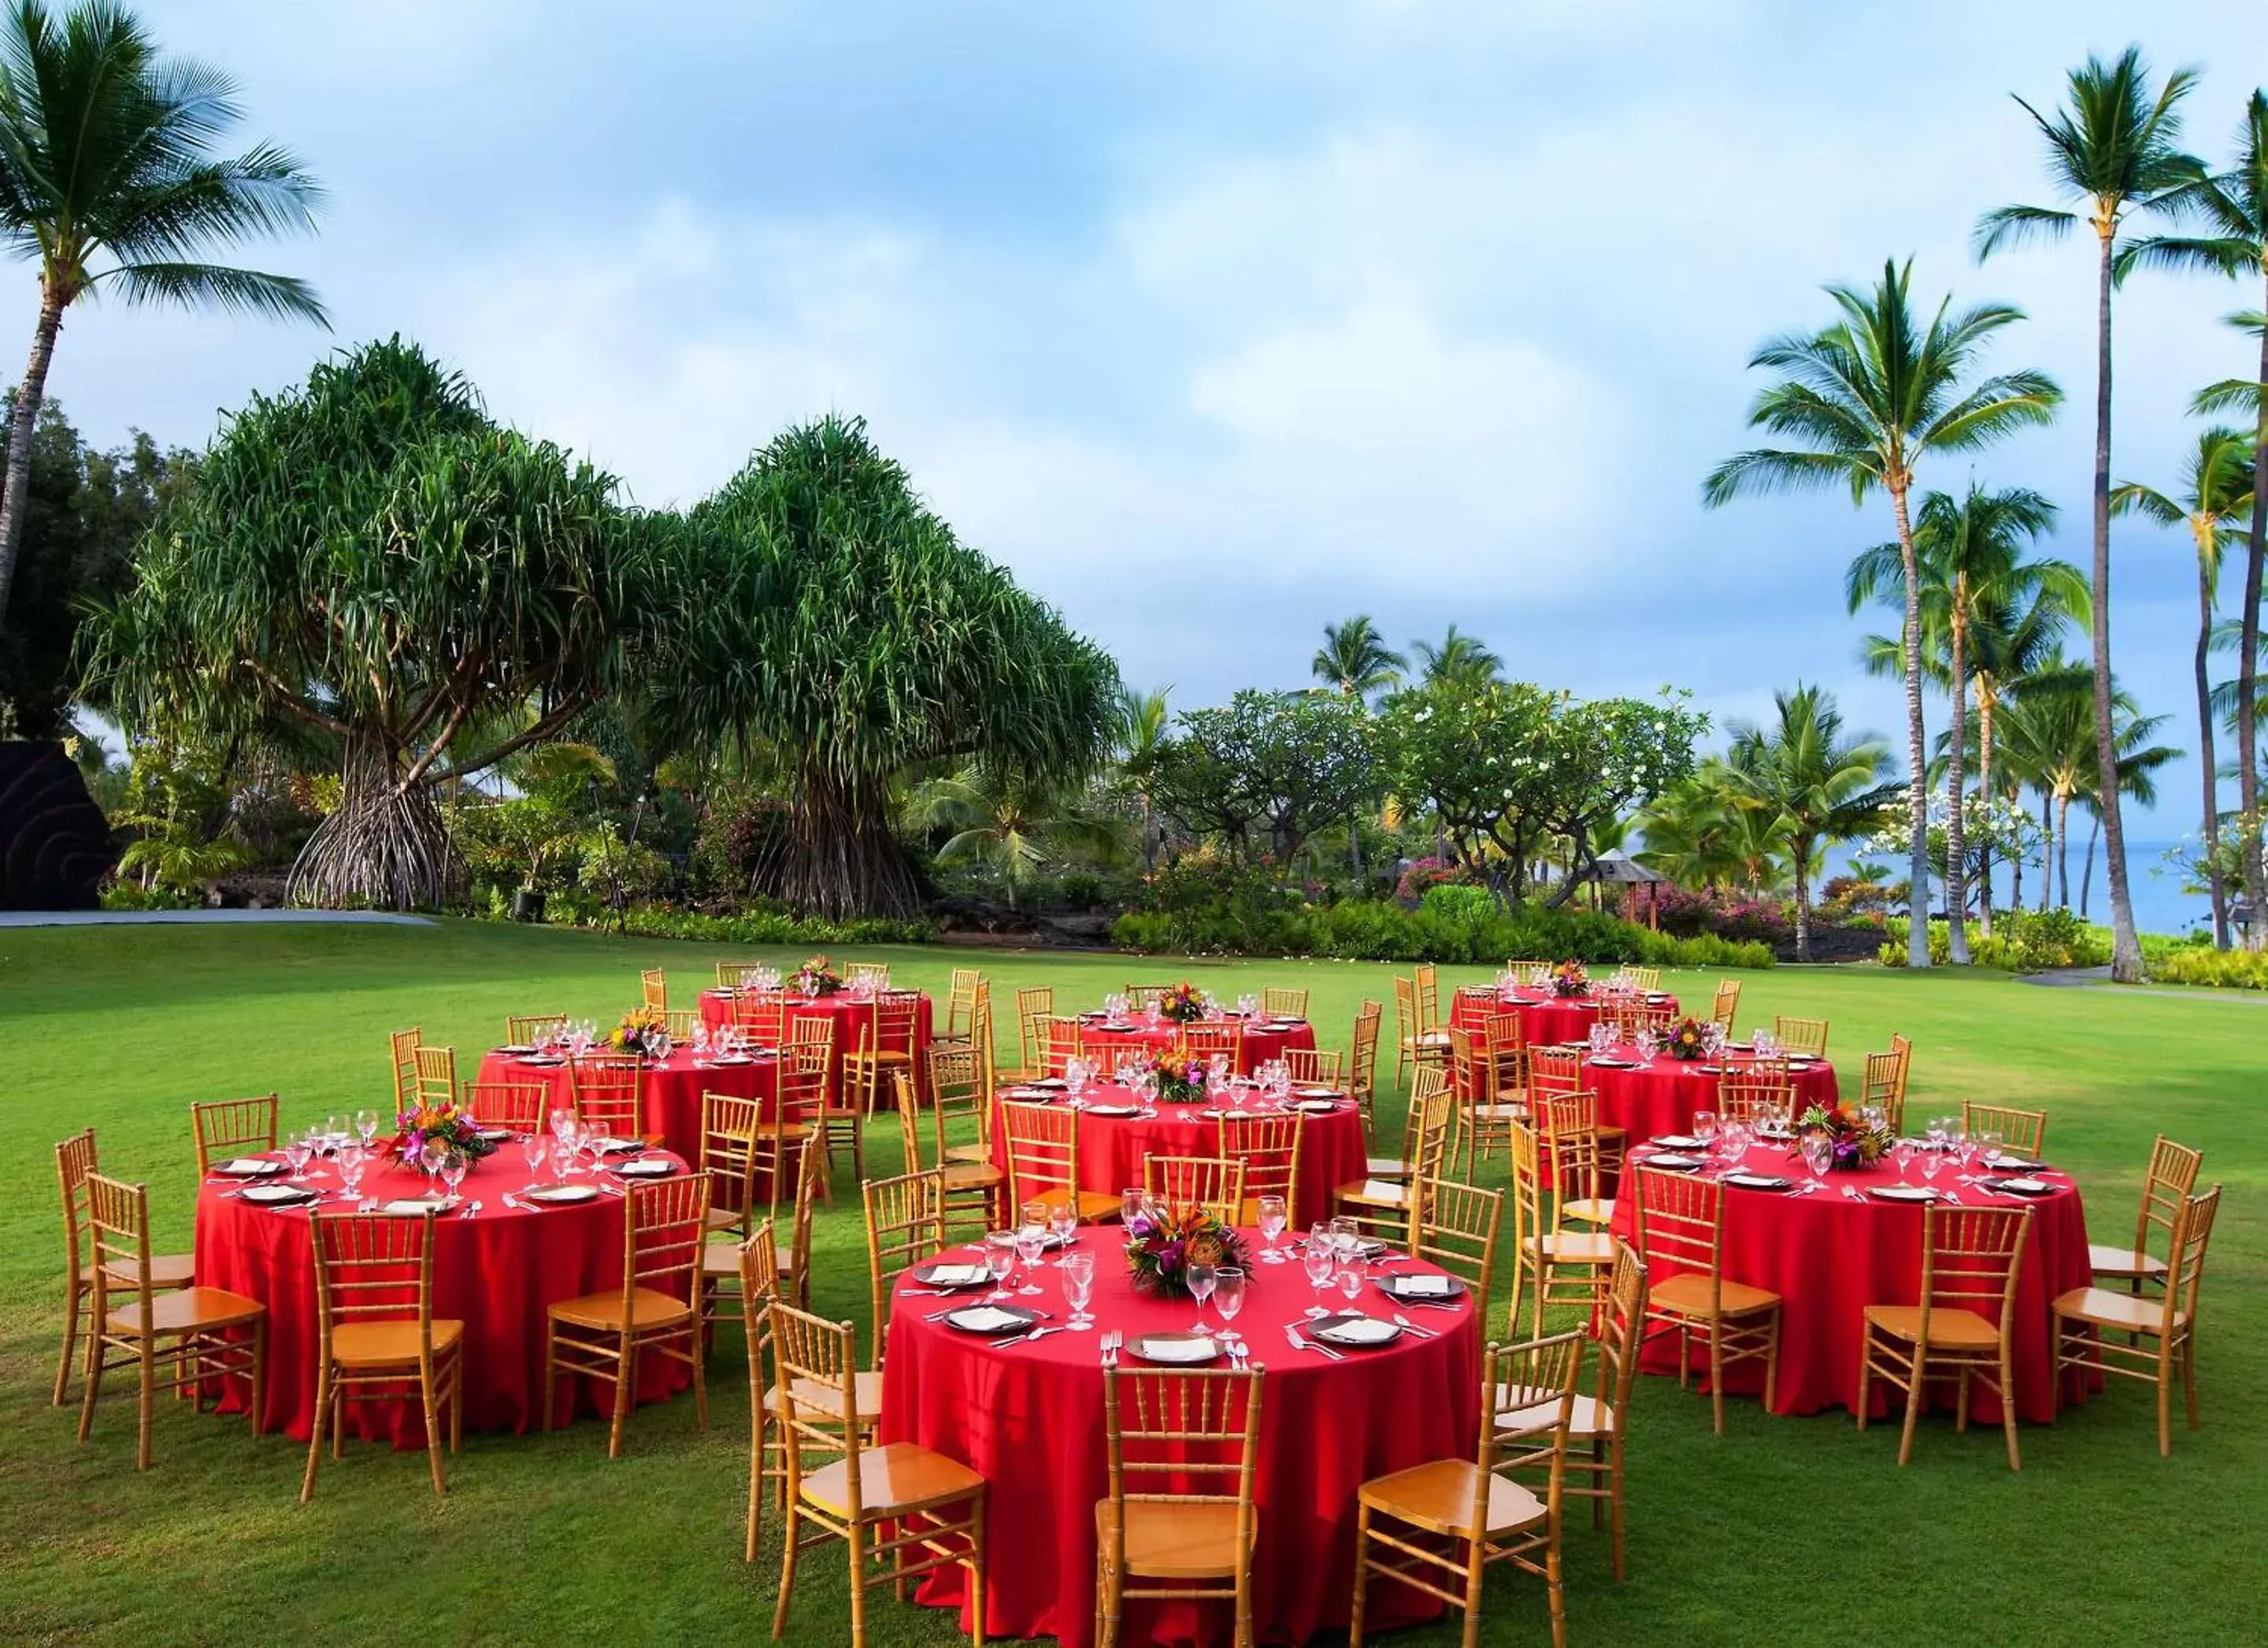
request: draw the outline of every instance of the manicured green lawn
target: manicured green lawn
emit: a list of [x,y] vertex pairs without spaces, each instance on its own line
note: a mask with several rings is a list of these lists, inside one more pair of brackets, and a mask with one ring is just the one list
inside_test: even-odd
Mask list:
[[[297,1505],[300,1447],[161,1403],[152,1471],[134,1472],[131,1397],[107,1403],[87,1447],[74,1444],[75,1412],[49,1408],[61,1267],[52,1142],[92,1122],[108,1172],[150,1183],[163,1247],[188,1247],[196,1184],[186,1112],[191,1100],[278,1089],[288,1126],[387,1094],[387,1032],[411,1024],[468,1052],[496,1041],[508,1010],[609,1015],[635,1002],[638,966],[665,965],[688,995],[720,950],[453,923],[438,928],[0,931],[0,1025],[11,1144],[0,1181],[0,1639],[31,1642],[541,1642],[748,1639],[768,1629],[777,1567],[740,1561],[747,1412],[743,1358],[728,1334],[711,1365],[712,1429],[697,1431],[689,1399],[636,1413],[625,1459],[609,1463],[596,1424],[546,1437],[473,1436],[437,1503],[418,1456],[356,1449],[325,1470],[315,1505]],[[2021,1476],[2007,1472],[1996,1431],[1962,1438],[1933,1421],[1901,1472],[1893,1431],[1857,1435],[1847,1415],[1778,1420],[1736,1402],[1724,1438],[1711,1435],[1706,1400],[1643,1379],[1631,1420],[1631,1581],[1613,1585],[1603,1538],[1578,1525],[1568,1534],[1571,1641],[1579,1644],[2258,1641],[2268,1599],[2267,1222],[2258,1115],[2268,1064],[2268,1004],[2203,993],[2172,997],[2029,987],[1999,977],[1906,976],[1872,971],[1749,975],[1742,1022],[1778,1012],[1827,1015],[1847,1081],[1859,1053],[1902,1029],[1918,1042],[1912,1104],[1919,1115],[1988,1094],[2051,1107],[2052,1157],[2078,1173],[2099,1237],[2131,1231],[2142,1160],[2157,1129],[2205,1149],[2206,1177],[2228,1186],[2208,1276],[2200,1366],[2205,1427],[2159,1460],[2148,1391],[2124,1384],[2051,1428],[2027,1428]],[[1390,968],[1337,963],[1174,967],[1146,960],[909,949],[887,953],[901,980],[942,992],[946,968],[975,960],[995,978],[1012,1041],[1008,987],[1045,980],[1080,1004],[1125,981],[1189,974],[1230,995],[1268,981],[1310,984],[1324,1040],[1342,1042],[1360,997],[1390,998]],[[821,1219],[816,1303],[867,1325],[855,1194]],[[839,1556],[806,1563],[791,1635],[801,1642],[847,1641]],[[1493,1581],[1484,1636],[1492,1644],[1546,1640],[1537,1587],[1509,1575]],[[946,1617],[898,1604],[877,1593],[878,1641],[950,1641]],[[1452,1624],[1407,1634],[1410,1643],[1454,1642]],[[1672,985],[1702,1001],[1713,980],[1688,975]]]

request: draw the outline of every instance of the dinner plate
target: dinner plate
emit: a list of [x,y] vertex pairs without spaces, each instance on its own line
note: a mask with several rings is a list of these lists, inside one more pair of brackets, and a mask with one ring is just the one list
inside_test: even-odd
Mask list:
[[1587,1061],[1593,1067],[1619,1070],[1634,1070],[1639,1068],[1636,1062],[1613,1056],[1601,1056],[1592,1057]]
[[743,1054],[725,1054],[713,1056],[709,1062],[716,1066],[747,1066],[755,1062],[752,1056]]
[[1658,1004],[1668,1001],[1671,997],[1665,992],[1650,992],[1646,994],[1644,999],[1650,1004]]
[[493,1143],[500,1143],[513,1137],[512,1130],[507,1128],[490,1126],[477,1129],[478,1135],[482,1139]]
[[494,1049],[497,1054],[507,1056],[529,1056],[536,1053],[537,1049],[533,1044],[508,1044]]
[[1137,1027],[1131,1025],[1106,1022],[1092,1026],[1101,1032],[1122,1034],[1133,1033]]
[[1697,1137],[1677,1134],[1665,1134],[1653,1137],[1649,1142],[1655,1148],[1668,1151],[1690,1151],[1704,1148],[1704,1141]]
[[2025,1196],[2041,1196],[2053,1194],[2056,1188],[2044,1181],[2027,1176],[1987,1178],[1983,1182],[1986,1188],[1995,1191]]
[[2016,1173],[2027,1173],[2047,1169],[2049,1165],[2043,1161],[1996,1151],[1983,1158],[1983,1166],[1989,1168]]
[[635,1152],[644,1150],[645,1146],[642,1141],[615,1137],[609,1137],[597,1143],[597,1147],[602,1154],[617,1154]]
[[1297,1096],[1303,1099],[1315,1099],[1336,1100],[1344,1096],[1342,1090],[1327,1086],[1303,1086],[1294,1090]]
[[446,1212],[459,1206],[460,1198],[456,1196],[441,1196],[433,1198],[416,1197],[398,1199],[387,1202],[377,1210],[389,1216],[421,1217],[429,1210],[438,1212]]
[[961,1291],[987,1287],[992,1281],[988,1267],[980,1262],[941,1262],[916,1266],[913,1272],[915,1281],[924,1286],[949,1291]]
[[1085,1107],[1087,1115],[1114,1119],[1135,1117],[1141,1114],[1139,1107],[1121,1103],[1090,1104]]
[[239,1158],[217,1166],[213,1171],[217,1173],[232,1177],[252,1179],[272,1176],[287,1172],[287,1164],[259,1158]]
[[529,1055],[521,1056],[518,1062],[526,1067],[541,1068],[556,1068],[564,1065],[567,1061],[561,1056]]
[[1305,1020],[1268,1020],[1260,1022],[1256,1027],[1264,1032],[1274,1033],[1288,1033],[1304,1026]]
[[642,1158],[623,1164],[615,1170],[621,1178],[657,1179],[671,1176],[677,1171],[675,1164],[666,1158]]
[[1027,1330],[1041,1320],[1035,1313],[1013,1306],[980,1305],[961,1307],[946,1312],[941,1320],[959,1331],[980,1336],[993,1337]]
[[255,1184],[247,1188],[241,1194],[241,1200],[261,1206],[279,1207],[300,1205],[319,1200],[320,1192],[303,1187],[285,1185]]
[[1761,1190],[1781,1190],[1790,1188],[1791,1181],[1783,1176],[1750,1173],[1744,1172],[1733,1172],[1724,1175],[1721,1182],[1740,1188]]
[[1444,1274],[1403,1274],[1396,1273],[1373,1278],[1380,1291],[1398,1300],[1435,1303],[1449,1301],[1465,1294],[1469,1290],[1459,1277]]
[[1168,1365],[1195,1365],[1211,1362],[1219,1356],[1219,1345],[1210,1335],[1185,1333],[1160,1333],[1138,1335],[1125,1348],[1141,1360]]
[[1755,1129],[1755,1136],[1757,1139],[1769,1142],[1784,1142],[1793,1138],[1793,1129],[1777,1124],[1763,1124]]
[[519,1200],[552,1205],[569,1205],[594,1200],[600,1193],[595,1187],[586,1184],[563,1184],[523,1191],[519,1194]]
[[1296,1101],[1292,1108],[1307,1115],[1323,1115],[1335,1113],[1339,1107],[1337,1100],[1327,1099],[1307,1099]]
[[1638,1165],[1669,1171],[1696,1171],[1705,1165],[1704,1158],[1697,1156],[1671,1152],[1663,1152],[1653,1156]]
[[1066,1090],[1068,1083],[1064,1079],[1059,1078],[1045,1078],[1031,1081],[1024,1085],[1035,1090],[1057,1092]]
[[1389,1344],[1401,1336],[1403,1330],[1398,1324],[1351,1313],[1326,1316],[1314,1321],[1302,1330],[1307,1336],[1341,1348],[1372,1349]]
[[1932,1188],[1903,1184],[1868,1187],[1868,1195],[1882,1200],[1906,1203],[1924,1203],[1936,1201],[1938,1193]]

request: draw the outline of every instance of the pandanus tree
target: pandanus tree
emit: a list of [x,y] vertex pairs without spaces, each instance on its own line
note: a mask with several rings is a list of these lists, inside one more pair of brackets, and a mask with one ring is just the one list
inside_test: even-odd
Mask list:
[[289,888],[303,902],[405,909],[439,902],[453,870],[435,791],[552,736],[622,680],[637,636],[650,624],[666,523],[627,514],[608,476],[551,446],[490,423],[467,380],[396,338],[318,365],[304,387],[254,401],[229,420],[202,460],[197,487],[143,544],[129,591],[91,625],[90,690],[131,727],[185,717],[216,730],[292,724],[330,734],[342,752],[342,799],[301,851]]
[[2162,526],[2188,531],[2196,559],[2198,584],[2198,623],[2193,659],[2203,796],[2202,837],[2216,945],[2226,949],[2230,937],[2226,890],[2218,851],[2220,825],[2209,658],[2215,624],[2216,596],[2224,554],[2242,535],[2239,522],[2254,510],[2252,442],[2245,433],[2223,426],[2202,430],[2186,467],[2178,496],[2134,482],[2122,483],[2111,495],[2112,513],[2135,512]]
[[830,416],[782,433],[688,519],[691,598],[681,658],[647,684],[647,711],[666,733],[705,741],[764,739],[789,774],[786,828],[755,874],[759,889],[827,916],[912,914],[922,891],[894,825],[893,786],[911,769],[933,764],[974,764],[1005,786],[1082,778],[1102,762],[1115,729],[1120,686],[1114,664],[921,503],[904,468],[877,449],[862,420]]
[[[2023,317],[2013,305],[1983,305],[1955,313],[1948,297],[1926,326],[1918,325],[1910,302],[1911,266],[1889,262],[1871,291],[1838,284],[1827,289],[1843,317],[1820,332],[1782,335],[1763,345],[1749,364],[1778,375],[1751,405],[1749,424],[1801,444],[1741,452],[1717,467],[1704,483],[1704,504],[1715,508],[1748,494],[1833,486],[1848,487],[1855,506],[1878,489],[1890,500],[1904,594],[1901,643],[1907,716],[1911,908],[1910,967],[1928,967],[1928,773],[1923,706],[1922,582],[1909,501],[1920,460],[1933,453],[1976,450],[2052,419],[2061,392],[2046,374],[2029,370],[1976,378],[1973,369],[1992,335]],[[1958,923],[1952,938],[1966,946]]]
[[106,294],[133,305],[176,305],[324,321],[322,305],[302,280],[203,261],[255,239],[310,229],[320,191],[285,151],[264,143],[227,159],[212,154],[213,143],[241,117],[233,83],[210,66],[160,54],[132,13],[106,0],[84,0],[56,18],[40,0],[19,0],[0,15],[0,241],[40,266],[40,301],[30,356],[14,405],[4,484],[0,484],[0,617],[4,619],[28,507],[33,433],[64,314],[82,298]]
[[2131,47],[2112,63],[2093,56],[2067,76],[2067,102],[2051,117],[2018,98],[2043,141],[2046,173],[2066,203],[2061,206],[2010,205],[1990,211],[1977,224],[1974,246],[1980,263],[2000,249],[2036,239],[2063,239],[2083,221],[2096,237],[2096,376],[2091,603],[2094,727],[2113,933],[2112,975],[2123,982],[2141,982],[2145,969],[2132,914],[2117,774],[2119,759],[2112,699],[2110,524],[2110,505],[2113,292],[2132,262],[2124,236],[2130,217],[2179,213],[2204,171],[2180,146],[2180,105],[2196,83],[2195,70],[2177,70],[2156,86],[2138,48]]

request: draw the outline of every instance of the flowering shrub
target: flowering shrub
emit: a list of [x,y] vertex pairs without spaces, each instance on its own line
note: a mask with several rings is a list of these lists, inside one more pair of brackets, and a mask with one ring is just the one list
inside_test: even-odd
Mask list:
[[1793,942],[1793,926],[1787,907],[1776,901],[1747,900],[1715,890],[1693,890],[1666,885],[1656,889],[1658,918],[1663,932],[1688,938],[1709,934],[1739,942],[1758,942],[1778,947]]
[[2149,973],[2154,981],[2208,987],[2268,990],[2268,952],[2238,950],[2217,951],[2206,946],[2174,946],[2152,961]]

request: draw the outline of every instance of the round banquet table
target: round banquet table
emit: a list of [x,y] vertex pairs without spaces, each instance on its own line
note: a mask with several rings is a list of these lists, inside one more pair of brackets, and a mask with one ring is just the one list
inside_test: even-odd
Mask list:
[[[1894,1165],[1831,1173],[1815,1193],[1800,1189],[1812,1176],[1787,1143],[1752,1146],[1742,1166],[1749,1172],[1789,1178],[1797,1188],[1784,1191],[1725,1187],[1723,1273],[1727,1279],[1777,1292],[1784,1302],[1776,1413],[1801,1416],[1836,1407],[1855,1409],[1863,1354],[1865,1308],[1872,1305],[1915,1305],[1920,1297],[1922,1209],[1919,1203],[1885,1202],[1865,1192],[1901,1181]],[[2065,1291],[2088,1284],[2090,1269],[2081,1198],[2068,1175],[2049,1171],[2036,1174],[2056,1188],[2045,1196],[2004,1196],[1961,1181],[1949,1163],[1935,1182],[1969,1206],[2030,1206],[2035,1210],[2018,1278],[2014,1352],[2016,1409],[2021,1420],[2045,1424],[2055,1417],[2051,1300]],[[1727,1390],[1760,1394],[1765,1368],[1759,1359],[1727,1370]],[[1650,1372],[1675,1372],[1675,1335],[1650,1343],[1640,1365]],[[2001,1420],[1999,1400],[1981,1388],[1972,1394],[1972,1420],[1992,1425]],[[1873,1391],[1872,1418],[1902,1409],[1903,1394],[1878,1380]],[[1634,1240],[1634,1204],[1628,1192],[1619,1198],[1612,1229],[1625,1240]],[[1952,1384],[1929,1387],[1932,1406],[1952,1407]],[[1696,1335],[1696,1376],[1706,1386],[1705,1343]],[[1907,1181],[1926,1183],[1917,1163]]]
[[[468,1429],[539,1429],[547,1309],[553,1303],[621,1287],[625,1201],[607,1192],[586,1203],[519,1209],[504,1205],[504,1195],[552,1181],[548,1166],[541,1176],[530,1174],[517,1143],[509,1141],[466,1175],[459,1195],[484,1204],[472,1218],[445,1211],[435,1222],[433,1310],[436,1318],[464,1321],[464,1421]],[[320,1332],[311,1234],[306,1208],[267,1209],[226,1194],[230,1181],[207,1181],[198,1203],[195,1254],[199,1282],[256,1299],[269,1311],[264,1426],[304,1441],[313,1431]],[[413,1388],[409,1399],[350,1402],[348,1425],[362,1439],[387,1438],[399,1447],[423,1446],[424,1428]],[[656,1402],[690,1383],[688,1370],[667,1357],[641,1357],[636,1399]],[[383,1200],[423,1195],[423,1174],[374,1163],[363,1179],[362,1196]],[[577,1377],[573,1411],[578,1416],[611,1413],[611,1386]],[[304,1178],[308,1187],[336,1193],[341,1186],[334,1166],[312,1162]],[[232,1379],[224,1405],[241,1410],[249,1382]],[[353,1205],[334,1195],[322,1204],[328,1212]],[[620,1181],[602,1171],[596,1181],[611,1186]]]
[[[1499,1006],[1519,1012],[1524,1038],[1532,1046],[1584,1042],[1602,1010],[1602,998],[1592,994],[1572,998],[1558,997],[1550,991],[1522,987],[1498,992]],[[1452,1004],[1451,1023],[1454,1028],[1482,1029],[1480,1008],[1462,997]],[[1667,1005],[1674,1014],[1679,1010],[1676,997],[1664,994],[1647,997],[1650,1005]]]
[[[1152,1106],[1150,1115],[1116,1116],[1094,1114],[1093,1105],[1141,1105],[1144,1096],[1116,1084],[1099,1083],[1086,1089],[1078,1122],[1079,1189],[1111,1195],[1145,1182],[1144,1164],[1150,1156],[1189,1158],[1218,1156],[1220,1148],[1219,1118],[1201,1114],[1213,1104]],[[1331,1215],[1332,1194],[1340,1186],[1362,1181],[1367,1173],[1368,1146],[1359,1111],[1352,1100],[1340,1097],[1329,1113],[1308,1113],[1300,1129],[1296,1205],[1289,1210],[1292,1227],[1303,1230]],[[1056,1091],[1004,1087],[998,1100],[1071,1102]],[[1009,1165],[1005,1131],[996,1117],[992,1131],[994,1164],[1005,1171]],[[1248,1102],[1258,1113],[1257,1094],[1248,1094]]]
[[[1169,1021],[1152,1023],[1138,1019],[1110,1021],[1099,1012],[1079,1016],[1081,1046],[1086,1053],[1101,1056],[1108,1069],[1122,1049],[1160,1054],[1174,1047],[1184,1026]],[[1267,1020],[1256,1017],[1246,1022],[1237,1074],[1249,1074],[1261,1064],[1280,1059],[1287,1050],[1312,1050],[1317,1045],[1312,1024],[1305,1020]],[[1198,1023],[1216,1026],[1236,1021],[1233,1015],[1217,1015]]]
[[[1690,1130],[1696,1111],[1714,1108],[1720,1068],[1739,1069],[1742,1062],[1737,1054],[1719,1061],[1680,1061],[1659,1053],[1651,1062],[1638,1063],[1634,1048],[1617,1047],[1609,1050],[1609,1064],[1587,1057],[1583,1069],[1586,1085],[1597,1095],[1599,1120],[1606,1125],[1622,1128],[1634,1142],[1661,1133],[1679,1133]],[[1794,1107],[1797,1115],[1813,1105],[1831,1105],[1838,1100],[1836,1071],[1827,1060],[1790,1062],[1790,1076],[1795,1089]]]
[[[644,1063],[643,1132],[688,1161],[701,1159],[703,1093],[711,1092],[762,1100],[765,1120],[777,1117],[777,1060],[769,1052],[736,1062],[696,1057],[690,1048],[673,1048],[667,1059]],[[498,1050],[483,1055],[479,1081],[545,1085],[550,1107],[563,1107],[571,1100],[571,1083],[566,1060],[528,1059]]]
[[[893,1305],[880,1431],[883,1441],[916,1442],[964,1463],[987,1479],[987,1636],[1058,1637],[1064,1648],[1087,1648],[1094,1622],[1095,1503],[1107,1496],[1106,1431],[1098,1342],[1103,1330],[1179,1332],[1197,1320],[1194,1303],[1137,1295],[1118,1259],[1114,1234],[1090,1227],[1079,1240],[1097,1248],[1094,1332],[1058,1332],[1035,1342],[1002,1346],[927,1319],[948,1304],[902,1277]],[[1236,1323],[1264,1377],[1256,1475],[1257,1536],[1251,1588],[1256,1641],[1302,1643],[1320,1630],[1345,1630],[1351,1603],[1359,1486],[1367,1479],[1437,1459],[1470,1456],[1477,1435],[1480,1330],[1469,1295],[1452,1306],[1403,1310],[1435,1337],[1408,1335],[1373,1350],[1349,1350],[1340,1361],[1287,1343],[1285,1324],[1300,1322],[1314,1298],[1299,1262],[1258,1263],[1258,1238],[1247,1234],[1255,1252],[1245,1306]],[[1232,1635],[1226,1605],[1128,1601],[1122,1641],[1130,1644],[1226,1644]],[[1434,1616],[1439,1606],[1402,1586],[1373,1586],[1369,1622],[1381,1630]],[[964,1609],[961,1571],[952,1567],[929,1576],[920,1600]],[[1069,1318],[1057,1270],[1044,1266],[1035,1273],[1042,1296],[1007,1301]],[[1360,1301],[1366,1313],[1389,1317],[1395,1306],[1373,1289]],[[1129,1350],[1122,1368],[1142,1367]]]
[[[816,998],[783,992],[787,1020],[817,1017],[830,1019],[835,1026],[833,1068],[830,1071],[830,1092],[840,1093],[844,1056],[859,1050],[862,1038],[871,1032],[876,1004],[872,997],[855,997],[845,990]],[[927,994],[921,994],[915,1016],[913,1073],[917,1093],[925,1096],[928,1089],[926,1050],[933,1036],[932,1004]],[[712,1030],[733,1022],[734,999],[742,992],[733,989],[713,989],[701,993],[698,1008],[704,1026]]]

